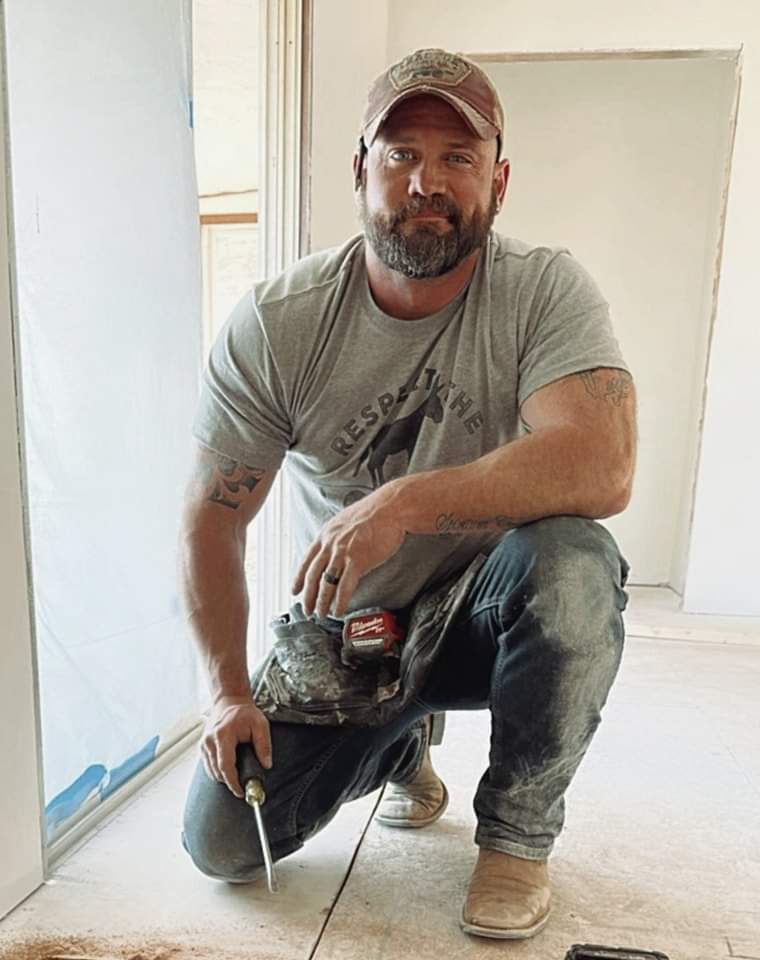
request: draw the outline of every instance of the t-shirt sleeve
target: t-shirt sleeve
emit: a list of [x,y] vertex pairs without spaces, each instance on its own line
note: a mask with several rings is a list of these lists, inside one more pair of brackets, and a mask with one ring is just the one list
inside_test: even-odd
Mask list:
[[600,367],[611,367],[628,371],[610,321],[608,304],[586,269],[565,250],[554,255],[540,275],[528,312],[520,343],[518,401],[520,407],[528,397],[539,389],[565,376]]
[[263,469],[278,469],[291,441],[291,429],[281,381],[252,293],[248,292],[236,307],[219,333],[212,348],[204,374],[192,434],[204,445],[226,456]]

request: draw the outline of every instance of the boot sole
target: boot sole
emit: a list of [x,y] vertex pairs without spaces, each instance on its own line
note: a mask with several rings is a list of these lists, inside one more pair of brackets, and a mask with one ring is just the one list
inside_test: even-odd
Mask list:
[[460,920],[460,926],[464,933],[487,938],[515,940],[531,938],[541,932],[547,924],[551,914],[551,909],[535,924],[530,928],[514,929],[485,927],[470,923],[465,920],[463,914]]
[[414,829],[424,828],[435,822],[443,815],[447,808],[449,801],[449,795],[445,784],[441,781],[444,791],[442,800],[440,805],[434,813],[425,819],[402,819],[386,818],[378,814],[375,815],[374,820],[384,826],[393,828]]

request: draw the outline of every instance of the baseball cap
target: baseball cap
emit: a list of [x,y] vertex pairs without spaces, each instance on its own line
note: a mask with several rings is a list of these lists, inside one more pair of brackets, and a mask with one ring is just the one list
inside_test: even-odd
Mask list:
[[478,137],[486,141],[498,137],[503,141],[504,118],[502,106],[497,91],[482,69],[475,63],[459,55],[436,48],[417,49],[386,69],[374,82],[370,88],[360,133],[366,147],[370,147],[380,128],[396,105],[407,98],[422,94],[431,94],[441,97],[457,110]]

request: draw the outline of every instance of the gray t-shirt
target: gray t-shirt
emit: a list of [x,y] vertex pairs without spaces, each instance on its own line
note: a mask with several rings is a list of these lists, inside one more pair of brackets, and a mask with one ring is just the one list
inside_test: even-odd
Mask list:
[[[300,558],[328,518],[389,480],[407,474],[469,462],[524,434],[519,407],[536,390],[562,377],[596,367],[627,369],[612,331],[606,302],[585,269],[563,248],[536,247],[492,232],[467,288],[440,312],[417,320],[402,320],[389,316],[375,305],[368,286],[362,234],[342,246],[306,257],[279,276],[256,285],[237,306],[217,338],[208,362],[194,427],[194,436],[209,448],[253,467],[275,469],[285,459],[290,481],[295,540]],[[408,605],[422,588],[465,566],[476,553],[492,549],[500,533],[408,535],[398,553],[362,580],[349,609],[375,605],[398,608]]]

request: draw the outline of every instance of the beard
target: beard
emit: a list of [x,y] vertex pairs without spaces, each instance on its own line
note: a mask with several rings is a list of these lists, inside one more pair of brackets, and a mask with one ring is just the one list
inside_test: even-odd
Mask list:
[[[453,201],[438,195],[428,198],[416,198],[390,214],[376,213],[370,214],[366,201],[366,189],[362,186],[359,198],[360,214],[365,234],[376,254],[385,265],[411,279],[421,279],[438,277],[452,270],[470,254],[484,244],[498,209],[496,190],[492,191],[490,206],[486,211],[478,207],[468,219]],[[435,225],[415,224],[411,230],[402,229],[410,218],[426,214],[444,215],[448,220],[450,228],[441,233]]]

